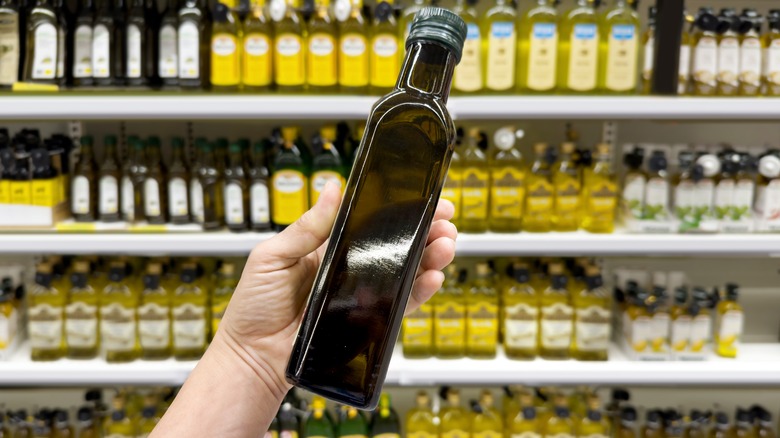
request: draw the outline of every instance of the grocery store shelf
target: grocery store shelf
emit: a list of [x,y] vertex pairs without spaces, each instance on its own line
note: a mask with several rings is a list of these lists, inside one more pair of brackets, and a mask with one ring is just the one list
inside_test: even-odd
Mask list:
[[[364,119],[377,97],[371,96],[245,95],[226,95],[199,93],[163,93],[139,95],[70,93],[55,94],[2,95],[3,104],[0,108],[0,120],[102,120],[117,119],[158,120],[162,119],[209,120],[248,120],[265,119],[269,120]],[[639,96],[483,96],[467,97],[455,96],[450,99],[448,106],[453,116],[462,120],[479,119],[587,119],[740,120],[771,120],[780,118],[780,100],[769,98],[703,98]]]
[[[586,384],[595,385],[753,386],[780,386],[780,369],[776,366],[780,357],[780,344],[746,344],[741,347],[739,360],[713,358],[705,362],[643,362],[627,361],[619,351],[611,351],[611,360],[604,362],[548,361],[539,359],[531,361],[514,361],[500,355],[492,360],[457,359],[453,360],[426,359],[418,360],[404,358],[399,349],[395,352],[385,383],[392,386],[463,385],[505,385],[509,384],[552,385]],[[34,362],[29,359],[29,349],[25,347],[16,352],[8,362],[0,362],[0,386],[9,387],[36,386],[129,385],[180,385],[193,369],[195,362],[178,362],[172,359],[161,361],[137,361],[125,364],[108,364],[99,359],[81,361],[65,360],[50,362]]]

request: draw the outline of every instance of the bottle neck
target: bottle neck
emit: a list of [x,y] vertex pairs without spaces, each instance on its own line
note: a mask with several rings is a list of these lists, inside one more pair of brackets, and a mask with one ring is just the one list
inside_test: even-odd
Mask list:
[[174,146],[172,153],[172,162],[184,162],[184,151],[182,146]]
[[111,161],[116,161],[116,157],[117,153],[116,146],[115,144],[109,144],[111,143],[107,144],[106,143],[106,148],[105,157],[104,161],[108,162]]
[[450,50],[439,44],[426,42],[414,42],[408,51],[396,85],[396,89],[434,99],[441,99],[446,103],[450,91],[450,87],[457,59]]

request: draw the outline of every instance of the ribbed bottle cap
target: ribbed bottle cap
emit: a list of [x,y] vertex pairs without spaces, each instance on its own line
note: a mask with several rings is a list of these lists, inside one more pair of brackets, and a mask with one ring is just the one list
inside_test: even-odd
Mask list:
[[412,23],[409,35],[406,42],[407,47],[417,41],[434,41],[442,44],[452,50],[458,61],[460,60],[464,43],[467,33],[467,25],[459,16],[445,9],[437,7],[426,7],[419,11],[415,16]]

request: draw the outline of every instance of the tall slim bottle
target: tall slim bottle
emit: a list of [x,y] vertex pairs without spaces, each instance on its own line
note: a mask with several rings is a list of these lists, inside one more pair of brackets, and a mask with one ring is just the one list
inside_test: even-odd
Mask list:
[[129,86],[144,86],[148,84],[146,75],[147,63],[152,61],[148,42],[149,34],[146,28],[152,28],[153,23],[147,23],[147,14],[144,0],[132,0],[128,11],[125,26],[125,72],[126,84]]
[[490,163],[490,204],[489,227],[492,231],[505,232],[519,232],[521,228],[525,194],[524,182],[526,170],[522,155],[516,145],[516,134],[512,128],[496,131],[494,143],[498,151],[494,154]]
[[172,156],[169,169],[167,187],[168,212],[170,221],[175,224],[184,224],[190,222],[190,206],[188,192],[188,183],[191,177],[191,173],[184,155],[184,142],[182,138],[175,137],[172,141]]
[[147,266],[146,273],[142,278],[143,284],[143,289],[141,293],[137,311],[138,315],[138,333],[141,352],[141,358],[149,360],[159,360],[168,358],[171,354],[171,300],[169,292],[163,286],[161,277],[163,269],[159,263],[151,263]]
[[535,160],[526,175],[526,196],[523,223],[524,230],[534,232],[549,232],[552,225],[552,211],[554,196],[548,148],[547,143],[536,143],[534,146]]
[[179,67],[178,52],[179,48],[178,39],[178,33],[179,21],[178,17],[179,7],[179,0],[166,0],[165,8],[160,15],[158,32],[156,40],[158,45],[157,51],[158,57],[155,61],[157,64],[157,73],[163,87],[177,86],[179,82]]
[[240,24],[236,15],[224,3],[217,3],[214,9],[210,47],[211,64],[210,77],[211,86],[214,91],[227,92],[239,90],[241,71]]
[[129,166],[123,170],[121,199],[122,203],[122,215],[125,221],[131,222],[143,220],[144,216],[144,202],[143,198],[144,194],[144,182],[149,171],[144,153],[145,148],[143,142],[137,138],[133,138],[129,140],[131,149],[129,161]]
[[715,95],[717,91],[717,84],[719,56],[717,29],[719,25],[718,19],[711,8],[704,7],[699,9],[695,22],[695,28],[691,42],[692,52],[691,77],[691,91],[693,95],[701,95],[708,96]]
[[126,276],[127,268],[124,262],[113,262],[109,272],[109,282],[101,292],[100,303],[100,323],[101,345],[107,362],[128,362],[136,359],[139,353],[137,335],[137,320],[136,309],[138,305],[138,296],[135,291],[131,289],[129,280]]
[[271,203],[269,186],[270,174],[266,161],[264,146],[262,142],[258,142],[253,146],[252,161],[252,165],[249,171],[250,185],[249,205],[250,213],[250,226],[253,231],[264,231],[271,228]]
[[59,45],[59,25],[54,7],[49,0],[36,0],[35,4],[29,13],[27,18],[25,67],[23,81],[55,84],[57,79],[57,64]]
[[148,159],[148,173],[143,185],[144,215],[148,223],[153,224],[163,224],[167,222],[167,169],[162,159],[161,146],[159,137],[154,136],[149,138],[147,151]]
[[371,37],[370,41],[369,60],[370,83],[371,93],[380,94],[390,91],[394,85],[400,68],[398,29],[398,24],[395,18],[392,0],[383,0],[376,5],[373,21],[370,30]]
[[127,69],[127,37],[126,26],[127,20],[128,0],[111,0],[111,12],[113,19],[113,35],[110,39],[111,45],[109,49],[111,53],[109,58],[112,65],[114,77],[113,80],[113,85],[120,86],[126,85]]
[[334,125],[326,125],[321,128],[320,133],[322,144],[322,148],[319,154],[316,155],[313,160],[312,172],[309,185],[310,189],[309,201],[311,206],[315,205],[318,200],[321,193],[327,183],[331,182],[337,186],[341,192],[345,184],[343,174],[343,163],[338,151],[333,144],[336,132]]
[[554,211],[552,217],[552,228],[556,231],[576,231],[579,226],[579,206],[581,187],[579,170],[573,160],[573,154],[575,150],[575,144],[570,142],[564,142],[561,146],[559,159],[555,166],[552,176],[552,180],[554,193]]
[[560,19],[560,38],[558,54],[558,90],[564,93],[587,93],[595,91],[597,86],[599,47],[599,31],[598,26],[599,20],[594,7],[595,0],[577,0],[577,4]]
[[71,288],[68,293],[68,300],[65,309],[65,339],[67,347],[67,357],[73,359],[90,359],[97,356],[99,345],[98,313],[99,293],[89,283],[89,263],[85,261],[79,261],[74,264],[74,269],[71,275]]
[[478,233],[487,231],[488,227],[489,197],[490,192],[489,187],[489,170],[487,157],[478,144],[480,133],[478,129],[474,128],[468,131],[467,146],[461,157],[462,173],[462,202],[460,223],[461,231],[465,232]]
[[92,55],[92,75],[95,85],[104,86],[109,86],[114,85],[116,72],[114,58],[116,54],[113,49],[116,44],[116,41],[118,32],[116,28],[114,14],[114,7],[111,0],[99,0],[98,7],[93,27],[91,57]]
[[280,92],[298,92],[304,89],[306,77],[305,48],[304,44],[306,33],[305,24],[303,18],[297,9],[299,0],[276,1],[270,9],[271,17],[274,23],[275,38],[274,53],[274,82]]
[[536,5],[532,7],[522,15],[519,25],[518,58],[518,71],[517,84],[521,93],[549,93],[555,90],[556,80],[558,40],[557,15],[554,0],[536,0]]
[[178,12],[178,29],[177,33],[178,51],[177,55],[178,61],[178,83],[182,88],[191,89],[202,89],[208,87],[210,74],[210,59],[209,44],[211,40],[211,19],[209,11],[203,0],[185,0]]
[[0,53],[0,88],[8,88],[18,81],[19,77],[19,64],[22,58],[20,32],[21,34],[21,26],[20,14],[17,0],[2,0],[0,3],[0,47],[4,48],[2,53]]
[[309,207],[308,194],[308,185],[307,170],[299,148],[295,141],[299,130],[295,127],[282,127],[283,143],[282,147],[274,158],[272,181],[272,187],[273,223],[276,230],[280,231],[297,220]]
[[369,85],[369,72],[368,25],[362,11],[363,0],[351,0],[349,8],[338,6],[344,2],[336,4],[336,18],[339,23],[339,85],[341,91],[356,93],[364,93]]
[[271,87],[272,81],[273,66],[272,59],[273,29],[269,18],[266,14],[265,5],[265,0],[255,0],[251,2],[250,10],[243,24],[242,60],[241,65],[242,69],[241,78],[243,90],[254,92],[266,91]]
[[481,33],[477,16],[476,5],[479,0],[457,0],[453,11],[461,17],[467,25],[467,36],[465,41],[461,60],[455,70],[452,86],[453,93],[467,93],[480,91],[483,86],[483,58]]
[[225,221],[229,230],[237,232],[248,230],[248,209],[249,182],[247,178],[247,172],[244,166],[243,153],[240,143],[235,142],[230,145],[228,153],[228,163],[225,169],[224,176],[224,201]]
[[445,199],[451,202],[454,206],[454,213],[451,222],[460,230],[460,222],[462,210],[463,170],[461,156],[462,150],[459,151],[460,140],[456,140],[456,146],[453,151],[451,160],[444,186],[441,195],[441,199]]
[[97,202],[96,198],[97,192],[96,182],[97,166],[95,162],[93,148],[93,141],[91,136],[83,136],[81,139],[81,148],[79,160],[74,168],[71,184],[71,209],[75,220],[82,222],[91,222],[96,220],[97,216]]
[[761,31],[763,19],[755,9],[745,8],[740,17],[742,23],[740,39],[740,67],[738,79],[739,81],[739,94],[743,96],[755,96],[761,94],[762,65],[762,58],[765,51],[761,37]]
[[768,28],[766,32],[763,36],[763,48],[765,46],[763,75],[764,93],[769,96],[776,96],[780,95],[780,10],[774,9],[769,11],[767,16]]
[[600,52],[599,57],[599,88],[608,93],[633,93],[637,90],[639,50],[639,17],[634,7],[636,0],[616,0],[613,7],[604,12],[600,29],[599,48]]
[[[414,278],[417,271],[451,156],[455,138],[455,128],[445,107],[454,68],[459,59],[467,29],[465,23],[456,15],[441,8],[426,8],[415,17],[407,44],[407,56],[394,90],[375,105],[368,120],[366,131],[329,243],[288,364],[287,377],[290,382],[343,403],[363,408],[376,407]],[[356,249],[363,255],[360,265],[352,265]],[[359,307],[348,305],[359,296],[366,304]],[[338,387],[334,387],[333,375],[340,376]],[[399,140],[410,147],[398,148]],[[386,242],[394,242],[390,253]]]
[[53,287],[53,270],[51,265],[47,263],[41,263],[36,268],[34,284],[28,297],[28,306],[27,331],[29,336],[31,348],[31,360],[36,361],[44,361],[57,360],[65,355],[64,318],[64,310],[68,294]]
[[485,13],[481,20],[480,32],[482,37],[482,46],[484,54],[483,72],[485,80],[484,88],[486,92],[501,93],[506,93],[515,88],[516,48],[517,37],[516,26],[516,12],[513,6],[504,0],[495,0],[495,4]]
[[739,28],[741,23],[735,9],[731,8],[722,8],[718,17],[719,21],[717,54],[717,94],[723,96],[733,96],[738,94],[739,85],[738,76],[740,65],[740,59]]
[[73,54],[73,64],[72,69],[73,85],[77,87],[82,86],[88,86],[94,84],[93,75],[92,64],[93,26],[96,12],[94,0],[80,0],[75,23],[75,32],[73,40],[73,45],[70,49]]
[[118,161],[116,148],[117,144],[117,140],[115,136],[106,136],[104,140],[105,152],[103,162],[100,167],[98,176],[99,180],[98,185],[98,216],[101,222],[115,222],[121,220],[120,202],[120,189],[121,169]]
[[331,13],[330,0],[315,0],[314,13],[308,22],[306,52],[307,65],[306,69],[307,77],[306,81],[309,91],[315,93],[319,92],[326,93],[335,91],[338,79],[337,26],[334,18]]
[[215,159],[213,147],[210,143],[203,143],[201,150],[201,162],[196,175],[200,189],[195,195],[200,202],[192,202],[201,206],[198,212],[202,218],[201,224],[203,225],[204,230],[215,230],[220,228],[223,224],[224,215],[223,194],[223,175],[218,171]]

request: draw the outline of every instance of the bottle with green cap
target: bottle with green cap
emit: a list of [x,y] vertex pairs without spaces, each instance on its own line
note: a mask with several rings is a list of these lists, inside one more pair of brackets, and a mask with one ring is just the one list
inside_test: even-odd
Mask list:
[[[365,132],[325,254],[293,350],[286,373],[288,381],[312,392],[355,407],[369,409],[377,405],[394,346],[447,172],[455,143],[456,131],[446,105],[454,69],[460,58],[467,30],[465,22],[455,14],[442,8],[429,7],[422,10],[415,16],[406,44],[407,54],[394,89],[375,104],[368,119]],[[352,305],[360,297],[370,297],[369,301],[358,307]],[[356,247],[361,254],[361,263],[354,263]]]
[[101,222],[115,222],[121,220],[120,205],[120,195],[119,184],[121,177],[121,170],[117,156],[117,138],[114,136],[106,136],[104,140],[105,151],[104,158],[99,171],[98,194],[98,216]]
[[167,169],[162,159],[160,139],[154,136],[149,138],[147,152],[149,172],[145,181],[143,189],[144,209],[144,215],[148,223],[153,224],[163,224],[167,222]]
[[176,224],[185,224],[190,222],[190,218],[189,199],[187,186],[191,176],[189,167],[185,159],[184,148],[184,140],[178,137],[174,137],[171,142],[172,148],[172,153],[169,170],[169,176],[167,184],[168,212],[170,222]]
[[240,143],[234,142],[229,146],[228,155],[228,163],[225,169],[224,176],[225,180],[224,193],[224,201],[225,221],[229,230],[237,232],[248,230],[248,186],[247,171],[244,166],[243,151]]

